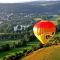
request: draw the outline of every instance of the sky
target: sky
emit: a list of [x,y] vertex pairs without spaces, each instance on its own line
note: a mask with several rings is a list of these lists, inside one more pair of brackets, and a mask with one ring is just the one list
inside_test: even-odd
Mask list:
[[38,1],[58,1],[56,0],[0,0],[0,3],[20,3],[27,2]]

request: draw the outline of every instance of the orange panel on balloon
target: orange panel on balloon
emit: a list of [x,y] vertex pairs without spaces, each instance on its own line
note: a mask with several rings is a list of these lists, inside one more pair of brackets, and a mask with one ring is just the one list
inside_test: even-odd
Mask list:
[[[37,22],[34,26],[33,30],[36,37],[44,44],[48,43],[48,42],[51,36],[52,37],[56,31],[56,27],[54,23],[50,21],[46,21],[42,20],[44,21]],[[48,39],[48,37],[49,37],[49,38]]]

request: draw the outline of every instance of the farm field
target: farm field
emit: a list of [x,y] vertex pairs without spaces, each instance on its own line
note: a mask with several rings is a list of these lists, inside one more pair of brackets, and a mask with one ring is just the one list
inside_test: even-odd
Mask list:
[[[0,60],[3,60],[3,57],[7,56],[5,57],[7,57],[15,54],[21,52],[22,53],[25,49],[29,50],[33,48],[31,47],[38,47],[40,42],[34,41],[27,43],[27,46],[16,48],[13,49],[9,51],[4,52],[0,52]],[[6,40],[4,41],[0,41],[0,46],[8,43],[8,44],[13,45],[14,42],[17,43],[21,40]],[[60,36],[60,32],[56,34],[55,37],[59,37]],[[59,51],[59,48],[58,49]]]
[[[26,45],[28,46],[23,47],[15,48],[9,51],[4,52],[0,52],[0,60],[3,60],[3,57],[7,57],[13,55],[17,53],[21,53],[20,52],[22,53],[25,49],[29,50],[32,49],[32,46],[38,47],[39,43],[38,45],[39,42],[30,42]],[[1,41],[0,44],[1,42],[0,46],[1,44],[5,44],[8,43],[12,45],[13,42],[18,42],[20,40],[13,41],[15,40],[11,41]]]

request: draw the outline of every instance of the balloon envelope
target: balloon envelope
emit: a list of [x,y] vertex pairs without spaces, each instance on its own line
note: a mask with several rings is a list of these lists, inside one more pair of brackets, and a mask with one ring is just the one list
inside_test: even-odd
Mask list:
[[44,21],[40,21],[35,24],[33,28],[33,31],[35,35],[39,40],[40,41],[44,44],[47,44],[51,38],[52,37],[53,37],[56,31],[56,27],[54,23],[50,21],[46,21],[42,20]]

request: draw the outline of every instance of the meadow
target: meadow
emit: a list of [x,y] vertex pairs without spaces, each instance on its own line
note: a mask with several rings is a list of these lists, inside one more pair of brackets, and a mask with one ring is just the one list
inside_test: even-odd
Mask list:
[[[27,45],[27,46],[16,48],[13,49],[9,51],[4,52],[0,52],[0,60],[3,60],[3,57],[7,57],[13,55],[15,55],[17,53],[23,53],[23,52],[26,48],[28,50],[32,49],[33,46],[38,47],[39,46],[39,42],[29,42]],[[17,43],[18,42],[21,40],[11,40],[13,41],[9,40],[10,41],[6,40],[8,41],[0,41],[0,46],[8,43],[8,44],[13,45],[13,42]]]
[[[25,49],[30,50],[32,50],[34,46],[35,47],[39,47],[39,43],[41,42],[38,41],[30,41],[32,42],[28,42],[26,46],[22,47],[14,48],[11,50],[4,52],[0,52],[0,60],[3,60],[3,57],[7,57],[13,55],[15,55],[17,53],[23,53],[23,52]],[[9,44],[11,47],[13,44],[14,43],[18,44],[17,43],[21,41],[19,40],[6,40],[2,41],[1,39],[0,43],[0,47],[2,45]],[[56,33],[55,37],[60,37],[60,32],[58,33]]]

